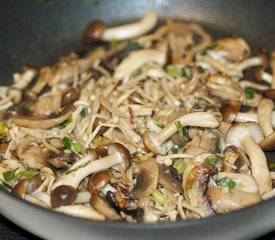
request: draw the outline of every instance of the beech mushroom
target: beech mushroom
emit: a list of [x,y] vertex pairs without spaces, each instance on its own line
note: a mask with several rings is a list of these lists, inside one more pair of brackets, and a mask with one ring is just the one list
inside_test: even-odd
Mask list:
[[270,66],[272,71],[271,88],[268,89],[263,92],[263,94],[264,96],[273,100],[275,100],[275,51],[273,51],[271,55],[271,57]]
[[69,185],[75,188],[77,188],[80,182],[85,178],[91,174],[99,171],[107,169],[119,164],[126,170],[129,166],[130,153],[129,153],[128,149],[119,143],[111,143],[107,144],[108,152],[108,156],[97,160],[92,160],[91,156],[87,155],[85,156],[74,164],[71,167],[64,175],[59,178],[57,182],[53,185],[53,189],[61,185]]
[[70,205],[76,200],[77,196],[77,190],[71,186],[69,185],[61,185],[57,187],[51,192],[51,204],[53,208],[56,208],[62,206]]
[[128,57],[127,57],[116,67],[114,75],[114,78],[120,80],[124,78],[129,76],[145,64],[150,63],[156,63],[162,66],[165,64],[166,58],[166,53],[152,49],[145,49],[143,50],[139,50],[131,52]]
[[149,201],[149,197],[156,188],[158,183],[159,171],[157,164],[157,162],[153,159],[149,159],[136,164],[133,168],[133,172],[134,174],[138,174],[137,178],[136,183],[133,189],[129,192],[129,196],[134,199],[138,200],[138,206],[144,208]]
[[193,126],[211,128],[215,128],[219,126],[219,122],[216,119],[214,114],[213,113],[205,112],[194,112],[192,113],[186,114],[178,118],[172,122],[170,123],[157,134],[153,132],[145,132],[143,136],[143,140],[146,147],[152,152],[156,154],[159,154],[164,155],[166,152],[165,146],[162,144],[167,140],[171,137],[171,136],[177,132],[176,122],[180,122],[182,127],[189,126]]
[[226,144],[230,144],[239,147],[243,147],[249,157],[251,164],[252,175],[253,175],[258,185],[261,195],[268,191],[272,189],[272,185],[266,158],[262,150],[257,143],[259,143],[264,137],[262,132],[258,124],[250,122],[252,123],[245,123],[232,126],[229,130],[226,135]]
[[256,69],[254,75],[254,76],[257,81],[261,81],[262,80],[268,83],[269,84],[273,83],[272,82],[272,75],[267,72],[265,72],[263,67],[259,67],[257,68]]
[[260,202],[262,201],[262,196],[258,193],[252,193],[244,192],[232,189],[229,189],[228,192],[224,191],[223,188],[211,187],[209,187],[208,192],[208,194],[211,200],[212,206],[216,213],[225,213],[242,208],[247,207]]

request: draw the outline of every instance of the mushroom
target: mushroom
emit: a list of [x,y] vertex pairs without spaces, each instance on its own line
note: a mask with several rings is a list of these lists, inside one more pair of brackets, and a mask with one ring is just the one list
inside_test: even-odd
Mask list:
[[111,170],[107,169],[108,170],[103,170],[105,171],[98,172],[90,176],[88,181],[88,185],[87,187],[88,191],[91,191],[93,189],[100,190],[110,181],[112,174]]
[[218,132],[214,130],[210,129],[207,129],[203,132],[200,143],[200,147],[204,149],[208,152],[211,153],[215,153],[220,152],[220,136]]
[[237,147],[243,147],[246,153],[248,154],[251,164],[252,175],[253,175],[258,185],[261,195],[268,191],[272,189],[272,185],[266,158],[262,150],[257,143],[259,143],[263,138],[263,134],[258,124],[250,122],[252,123],[247,123],[239,124],[232,126],[229,130],[226,135],[226,144],[233,145]]
[[67,185],[61,185],[57,187],[51,192],[51,204],[53,208],[57,208],[61,206],[71,205],[76,199],[77,197],[77,190],[71,186]]
[[257,81],[261,81],[262,80],[269,84],[273,83],[272,82],[272,75],[267,72],[265,72],[263,67],[260,67],[256,68],[254,75],[254,76]]
[[76,89],[74,88],[69,88],[67,89],[63,92],[63,93],[61,101],[61,107],[67,107],[73,104],[78,98],[78,94]]
[[264,96],[273,100],[275,100],[275,51],[273,51],[271,55],[271,57],[270,66],[272,71],[271,88],[268,89],[263,92],[263,94]]
[[247,80],[243,80],[239,82],[240,85],[242,89],[250,88],[255,89],[259,91],[264,91],[268,90],[268,86],[267,86],[253,82]]
[[15,185],[11,191],[11,193],[15,195],[20,198],[25,198],[26,193],[27,194],[30,194],[34,192],[35,190],[39,188],[39,187],[42,183],[42,178],[41,180],[40,176],[34,176],[33,178],[29,179],[24,179],[20,181]]
[[72,114],[75,108],[74,106],[70,106],[66,108],[65,108],[61,111],[55,114],[49,116],[45,115],[28,116],[20,115],[16,115],[12,117],[12,120],[15,124],[23,127],[34,128],[48,129],[56,126],[62,123],[69,118]]
[[157,22],[157,16],[155,12],[151,11],[148,11],[140,21],[133,23],[122,25],[116,27],[112,27],[104,29],[104,26],[99,22],[98,21],[90,25],[89,28],[91,33],[89,35],[92,37],[91,40],[99,40],[108,41],[113,40],[120,41],[129,39],[137,37],[142,35],[150,31],[156,26]]
[[231,123],[235,121],[237,115],[240,111],[241,107],[241,103],[238,101],[226,101],[222,106],[220,110],[221,114],[222,112],[223,120],[224,122]]
[[165,164],[158,164],[159,172],[159,184],[160,184],[166,189],[173,193],[182,193],[183,191],[182,187],[181,186],[181,182],[178,178],[174,173],[172,169],[172,168],[167,167]]
[[182,126],[182,127],[189,126],[193,126],[211,128],[215,128],[219,126],[219,122],[216,119],[214,114],[209,112],[194,112],[192,113],[186,114],[178,118],[172,122],[170,123],[157,134],[153,132],[145,132],[143,136],[143,141],[146,147],[152,152],[156,154],[159,154],[164,155],[166,152],[165,145],[164,147],[163,143],[170,138],[173,134],[177,132],[176,122],[180,122]]
[[182,183],[182,187],[184,190],[186,198],[191,204],[194,207],[200,207],[206,211],[207,215],[213,215],[215,214],[211,206],[207,192],[208,180],[209,182],[210,177],[217,173],[217,168],[210,164],[200,164],[200,165],[192,167],[194,168],[189,169],[187,169],[184,173],[184,179]]
[[262,196],[258,193],[251,193],[239,191],[240,190],[229,189],[228,192],[224,191],[223,188],[218,187],[209,187],[208,190],[208,194],[211,200],[212,206],[216,213],[225,213],[242,208],[247,207],[260,202],[262,201]]
[[57,180],[53,186],[53,189],[61,185],[69,185],[75,188],[77,188],[81,181],[85,178],[93,173],[107,169],[119,164],[126,170],[129,166],[130,153],[128,149],[119,143],[111,143],[106,145],[108,152],[108,156],[97,160],[93,160],[89,154],[85,156],[70,167],[66,173]]
[[159,169],[157,163],[154,159],[149,159],[136,164],[133,168],[133,172],[134,174],[138,174],[135,186],[133,188],[129,193],[129,196],[134,199],[138,200],[138,206],[144,208],[147,204],[149,200],[149,197],[156,188],[158,183],[159,173]]
[[153,62],[158,64],[162,66],[165,64],[166,58],[166,53],[161,51],[159,51],[152,49],[142,49],[144,50],[139,50],[131,52],[128,57],[123,60],[117,67],[115,70],[114,77],[115,79],[120,80],[131,75],[133,73],[138,69],[144,65],[148,63],[152,63]]

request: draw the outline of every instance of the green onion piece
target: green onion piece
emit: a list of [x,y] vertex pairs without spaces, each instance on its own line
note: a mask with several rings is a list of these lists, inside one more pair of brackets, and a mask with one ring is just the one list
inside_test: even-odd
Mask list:
[[71,149],[72,143],[72,139],[71,139],[68,137],[64,137],[62,140],[65,148],[67,149]]
[[269,170],[275,170],[275,162],[270,162],[272,163],[268,163]]
[[168,66],[166,70],[169,75],[173,77],[177,77],[181,76],[181,72],[179,68],[175,66]]
[[91,161],[90,159],[88,162],[87,160],[87,162],[82,164],[76,168],[68,171],[67,170],[66,174],[69,174],[78,170],[78,169],[86,167]]
[[24,109],[29,111],[32,107],[33,105],[33,103],[31,102],[26,102],[23,106]]
[[17,176],[19,178],[24,178],[31,179],[35,176],[40,174],[40,173],[39,171],[31,170],[27,170],[25,171],[20,171]]
[[72,122],[73,121],[71,117],[67,119],[63,124],[65,126],[66,126]]
[[236,182],[232,180],[232,179],[228,177],[223,177],[225,178],[222,178],[216,181],[217,185],[220,186],[229,187],[227,188],[232,189],[236,187]]
[[113,48],[117,46],[118,42],[116,40],[112,40],[110,41],[109,42],[109,48]]
[[75,151],[80,154],[82,155],[83,154],[87,151],[85,149],[81,144],[77,143],[74,143],[73,146]]
[[5,132],[7,129],[7,123],[4,121],[0,123],[0,133],[1,135],[5,134]]
[[97,146],[98,146],[102,144],[102,137],[98,136],[94,137],[95,138],[91,141]]
[[183,77],[187,78],[187,76],[188,78],[187,73],[185,68],[182,68],[180,74],[181,77]]
[[178,159],[174,164],[173,166],[177,171],[179,174],[182,174],[184,171],[186,167],[186,164],[184,159]]
[[8,182],[15,179],[16,175],[15,176],[16,169],[14,170],[7,171],[2,173],[3,176],[5,181]]
[[244,90],[246,99],[250,100],[254,98],[255,93],[255,89],[251,88],[247,88]]
[[127,49],[130,50],[135,50],[139,48],[140,47],[137,41],[131,40],[129,42],[128,40]]
[[174,145],[171,149],[172,154],[177,154],[179,150],[179,149],[178,145]]
[[180,121],[176,121],[175,124],[179,132],[180,138],[183,142],[185,139],[185,137],[182,125]]
[[185,47],[185,51],[191,51],[193,47],[193,44],[189,44]]
[[164,205],[167,200],[165,196],[157,189],[155,189],[152,193],[152,195],[151,195],[154,201],[158,202],[159,204]]
[[207,157],[204,159],[204,163],[207,164],[215,166],[219,163],[221,159],[219,157],[215,156],[210,156],[212,157]]
[[81,111],[80,113],[83,118],[87,117],[88,113],[88,108],[86,107],[84,107]]

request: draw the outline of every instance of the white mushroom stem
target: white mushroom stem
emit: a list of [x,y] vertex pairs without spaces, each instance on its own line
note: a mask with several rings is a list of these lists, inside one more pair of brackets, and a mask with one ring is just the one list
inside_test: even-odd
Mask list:
[[267,161],[264,153],[262,150],[252,137],[248,135],[246,135],[241,139],[241,143],[249,157],[251,164],[252,175],[253,175],[258,185],[261,194],[263,194],[271,190],[272,189],[272,185],[269,170],[267,165]]
[[156,143],[161,144],[167,140],[174,134],[178,131],[178,130],[175,123],[180,122],[183,127],[186,126],[194,126],[210,128],[215,128],[219,126],[219,123],[213,113],[205,112],[195,112],[187,114],[186,114],[178,118],[170,123],[156,135]]
[[246,69],[251,67],[260,66],[262,65],[262,62],[261,58],[257,57],[254,57],[247,59],[236,65],[237,66],[233,69],[236,71],[241,72]]
[[79,192],[77,195],[77,197],[75,201],[74,200],[74,204],[79,204],[88,203],[90,202],[91,194],[90,192],[86,191],[82,192]]
[[62,206],[54,209],[55,211],[63,213],[74,216],[74,217],[78,217],[90,219],[99,220],[105,220],[105,216],[104,216],[100,214],[91,207],[86,206],[82,205],[70,205],[68,206]]
[[59,178],[57,180],[54,184],[52,188],[53,189],[61,185],[69,185],[77,189],[79,185],[82,180],[91,174],[96,172],[110,168],[118,164],[123,163],[123,158],[119,151],[116,152],[98,160],[92,160],[90,156],[86,156],[82,159],[73,164],[70,169],[68,169],[66,173]]
[[151,49],[147,49],[143,50],[138,50],[130,53],[128,57],[123,60],[117,67],[114,74],[114,78],[120,80],[131,75],[133,73],[138,69],[144,65],[152,62],[156,63],[160,65],[164,65],[166,60],[166,53],[164,52],[159,51]]
[[106,29],[103,34],[103,40],[106,41],[115,40],[120,41],[140,36],[150,31],[156,26],[157,22],[157,16],[155,12],[151,11],[149,11],[149,12],[145,14],[143,18],[140,21],[136,22],[109,28]]
[[269,89],[269,87],[265,85],[255,83],[255,82],[248,81],[246,80],[242,80],[241,82],[240,80],[240,85],[242,89],[251,88],[256,89],[260,91],[263,91]]
[[272,115],[272,111],[274,107],[274,104],[272,100],[268,99],[262,99],[258,107],[257,111],[258,121],[261,128],[265,136],[265,137],[269,135],[273,132],[272,123],[271,125]]
[[271,84],[272,82],[273,76],[267,72],[263,72],[261,75],[261,80],[265,81],[266,83]]
[[221,179],[225,177],[227,177],[233,180],[236,184],[236,185],[235,189],[238,190],[245,192],[256,193],[258,193],[258,187],[256,182],[253,176],[244,174],[228,172],[219,172],[217,175],[217,180]]
[[271,55],[270,68],[271,66],[272,73],[272,77],[271,88],[273,88],[274,90],[275,86],[275,51],[273,51]]
[[[256,113],[250,112],[245,113],[239,112],[236,117],[234,121],[237,122],[241,122],[239,123],[246,122],[258,122],[258,117]],[[275,111],[272,112],[272,117],[271,121],[272,127],[275,127]]]

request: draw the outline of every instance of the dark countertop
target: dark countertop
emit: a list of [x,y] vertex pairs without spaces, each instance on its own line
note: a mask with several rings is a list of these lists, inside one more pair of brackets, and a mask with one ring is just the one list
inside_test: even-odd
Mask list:
[[[0,214],[0,239],[3,240],[41,240],[41,239],[28,232],[17,226],[2,216]],[[275,231],[272,232],[260,238],[256,239],[257,240],[275,240]]]

